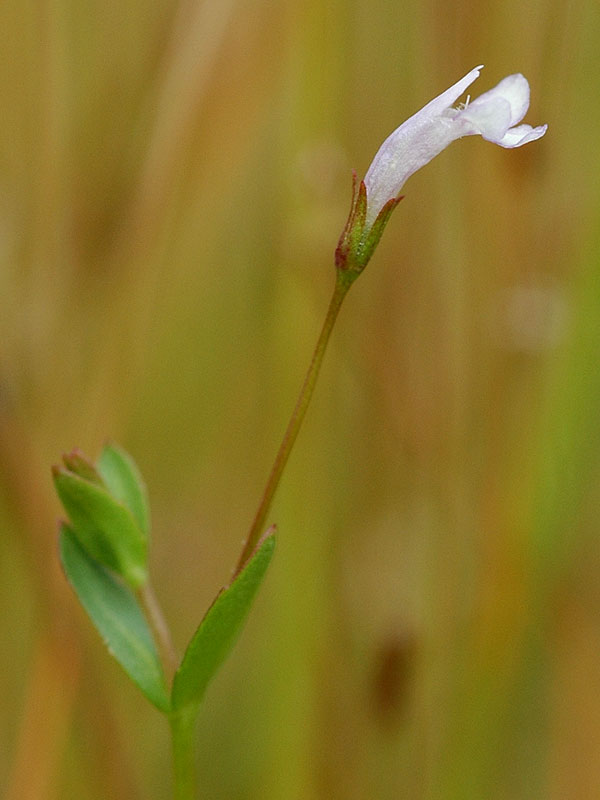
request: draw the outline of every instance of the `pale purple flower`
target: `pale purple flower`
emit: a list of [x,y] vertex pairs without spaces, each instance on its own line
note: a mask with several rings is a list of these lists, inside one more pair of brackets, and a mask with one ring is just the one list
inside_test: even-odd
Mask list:
[[507,148],[514,148],[543,137],[548,125],[534,127],[520,123],[528,109],[530,93],[528,81],[522,74],[509,75],[495,87],[474,100],[454,108],[453,104],[479,76],[482,65],[474,69],[398,127],[382,144],[365,176],[367,204],[365,228],[370,229],[385,204],[398,195],[407,178],[427,163],[453,141],[464,136],[479,134],[485,139]]

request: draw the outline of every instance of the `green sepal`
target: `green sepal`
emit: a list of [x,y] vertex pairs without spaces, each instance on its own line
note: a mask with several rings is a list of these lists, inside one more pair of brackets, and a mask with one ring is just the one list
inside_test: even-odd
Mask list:
[[365,238],[361,255],[364,262],[364,266],[366,266],[379,242],[386,226],[393,211],[404,196],[400,196],[390,199],[385,203],[367,234]]
[[153,638],[144,616],[132,591],[89,555],[81,544],[75,531],[65,523],[61,523],[59,541],[60,557],[64,572],[77,597],[104,641],[109,651],[150,702],[163,712],[169,712],[170,706],[164,675]]
[[237,639],[273,555],[275,544],[275,537],[271,533],[262,542],[244,568],[228,587],[221,590],[212,604],[190,642],[181,664],[174,677],[171,699],[172,708],[175,713],[187,708],[197,707],[201,702],[207,686],[225,659]]
[[135,589],[147,581],[147,542],[131,512],[124,504],[113,498],[105,488],[61,467],[53,467],[54,482],[59,496],[68,515],[75,533],[81,544],[94,559],[118,573]]
[[122,448],[116,444],[111,442],[104,446],[96,465],[97,469],[104,483],[113,497],[124,504],[133,515],[143,535],[148,539],[150,528],[150,512],[146,485],[138,468],[131,456]]
[[366,188],[362,180],[357,191],[357,172],[353,170],[352,177],[352,195],[350,212],[336,248],[335,257],[336,268],[341,272],[352,271],[352,255],[356,250],[363,232],[366,213]]
[[335,252],[335,260],[338,277],[347,285],[351,284],[365,268],[378,244],[391,213],[403,197],[399,196],[387,201],[370,227],[366,227],[366,217],[368,200],[365,182],[361,181],[357,188],[356,172],[353,172],[353,184],[351,208],[348,218]]

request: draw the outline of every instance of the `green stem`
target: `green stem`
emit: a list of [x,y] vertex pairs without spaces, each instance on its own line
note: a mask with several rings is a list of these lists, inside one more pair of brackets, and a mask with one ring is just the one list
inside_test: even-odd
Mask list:
[[266,518],[283,472],[310,402],[323,360],[329,339],[340,309],[351,283],[343,278],[344,273],[338,272],[336,283],[323,326],[309,367],[270,474],[261,500],[234,573],[234,577],[238,575],[253,552],[265,529]]
[[195,753],[194,740],[196,709],[175,713],[170,716],[170,724],[171,728],[174,780],[174,800],[197,800],[196,788],[197,782],[195,763]]
[[[234,578],[242,570],[264,532],[266,518],[283,472],[310,402],[323,360],[329,339],[343,301],[352,282],[344,280],[344,273],[339,273],[323,326],[314,351],[313,356],[270,474],[262,497],[235,571]],[[169,718],[171,727],[175,793],[174,800],[196,800],[196,772],[194,758],[195,709],[170,714]],[[169,661],[169,640],[161,623],[162,615],[156,616],[155,599],[149,588],[141,597],[160,644],[164,660]]]

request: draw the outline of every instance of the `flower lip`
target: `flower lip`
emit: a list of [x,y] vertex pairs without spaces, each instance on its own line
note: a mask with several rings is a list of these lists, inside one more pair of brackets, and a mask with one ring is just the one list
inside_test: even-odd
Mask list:
[[436,114],[451,106],[480,75],[480,71],[484,68],[483,64],[474,68],[461,79],[454,84],[448,89],[425,105],[422,109],[412,116],[407,122],[414,120],[415,117],[428,115],[429,116],[432,112]]
[[476,99],[456,115],[471,127],[465,134],[480,134],[484,139],[508,148],[514,148],[539,138],[546,132],[547,126],[532,127],[528,125],[513,127],[523,119],[529,107],[530,89],[527,80],[522,74],[518,73],[506,77],[496,86]]
[[527,79],[520,73],[507,76],[494,87],[478,97],[464,110],[466,114],[485,106],[493,104],[500,99],[506,101],[510,108],[510,117],[509,128],[521,121],[529,108],[530,96],[530,88]]
[[506,148],[512,148],[519,147],[529,142],[534,141],[542,137],[546,133],[548,126],[547,124],[539,126],[533,127],[527,124],[523,124],[509,129],[501,140],[496,143]]

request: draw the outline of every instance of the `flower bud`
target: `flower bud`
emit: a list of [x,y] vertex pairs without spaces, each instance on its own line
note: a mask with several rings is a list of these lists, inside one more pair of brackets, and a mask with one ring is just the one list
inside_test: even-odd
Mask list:
[[136,589],[147,581],[147,560],[149,525],[149,517],[145,486],[135,464],[123,450],[114,445],[106,445],[96,465],[92,464],[78,449],[63,457],[64,466],[55,466],[52,471],[56,490],[69,517],[74,532],[80,544],[94,559],[123,577],[126,582]]

